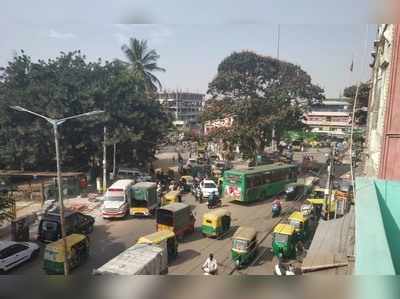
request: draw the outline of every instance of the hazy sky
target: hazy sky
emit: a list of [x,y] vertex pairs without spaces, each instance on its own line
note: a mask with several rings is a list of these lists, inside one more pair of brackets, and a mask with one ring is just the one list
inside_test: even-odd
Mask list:
[[[313,82],[324,88],[328,97],[336,97],[341,93],[344,87],[360,79],[365,80],[369,78],[370,70],[368,65],[371,60],[370,53],[376,33],[375,25],[368,25],[367,48],[365,48],[366,25],[353,24],[367,19],[370,15],[371,6],[360,6],[361,0],[347,1],[341,0],[328,2],[322,5],[320,1],[305,0],[301,4],[291,1],[267,1],[252,0],[244,1],[228,0],[210,1],[189,1],[172,0],[158,1],[152,0],[142,1],[114,0],[110,6],[106,0],[98,0],[95,5],[86,1],[71,0],[62,2],[46,0],[31,1],[13,0],[3,0],[0,6],[0,65],[4,66],[12,57],[15,52],[22,49],[34,59],[54,57],[61,51],[70,51],[80,49],[91,61],[100,57],[104,60],[117,58],[124,59],[120,48],[131,36],[148,40],[149,46],[157,50],[161,57],[159,63],[168,72],[158,75],[164,87],[168,89],[178,89],[206,92],[208,84],[216,74],[217,67],[220,61],[234,51],[251,50],[264,55],[277,56],[277,22],[282,23],[281,28],[280,59],[298,64],[311,75]],[[321,24],[305,25],[309,21],[313,23],[332,22],[346,23],[350,25]],[[111,24],[116,22],[125,23],[162,23],[160,24]],[[354,73],[348,71],[354,55]]]

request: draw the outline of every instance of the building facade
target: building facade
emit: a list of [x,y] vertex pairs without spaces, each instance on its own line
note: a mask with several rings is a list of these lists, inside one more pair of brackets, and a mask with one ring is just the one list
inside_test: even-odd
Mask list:
[[321,104],[313,105],[309,111],[305,113],[303,122],[310,127],[311,131],[317,133],[330,136],[334,136],[344,138],[346,134],[351,126],[351,109],[349,99],[345,98],[340,98],[338,99],[328,99],[324,100]]
[[397,114],[397,121],[395,115],[400,112],[399,105],[400,107],[398,82],[399,78],[397,75],[398,69],[398,37],[395,36],[399,34],[397,25],[389,24],[383,24],[378,27],[377,39],[374,42],[374,48],[372,52],[373,61],[370,65],[372,68],[372,86],[369,100],[367,133],[366,137],[367,141],[365,171],[367,176],[396,179],[400,179],[400,170],[390,169],[386,169],[392,167],[387,162],[389,158],[395,163],[396,157],[400,152],[400,140],[397,135],[400,133],[400,119]]
[[174,92],[166,92],[160,93],[158,97],[160,102],[174,118],[174,120],[181,124],[182,122],[187,126],[199,125],[200,116],[203,110],[205,96],[204,94],[187,92],[176,91]]

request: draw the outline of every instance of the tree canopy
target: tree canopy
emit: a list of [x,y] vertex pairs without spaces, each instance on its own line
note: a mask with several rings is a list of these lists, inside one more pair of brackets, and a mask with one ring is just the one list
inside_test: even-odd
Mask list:
[[[361,83],[359,89],[359,91],[356,106],[357,111],[356,111],[355,115],[356,123],[360,125],[365,125],[367,121],[368,111],[367,109],[368,107],[370,91],[370,84],[368,83]],[[351,99],[352,106],[355,98],[357,88],[356,84],[348,87],[347,86],[344,90],[343,94],[346,98],[347,97]]]
[[231,142],[235,142],[240,145],[242,152],[249,156],[254,156],[258,152],[262,152],[272,137],[272,128],[275,127],[276,135],[278,141],[285,130],[301,128],[303,125],[301,121],[304,113],[310,104],[319,102],[323,97],[323,89],[311,83],[311,78],[300,66],[266,56],[262,56],[250,51],[233,52],[219,64],[217,75],[209,84],[208,94],[212,95],[212,100],[207,103],[202,119],[209,120],[223,117],[227,112],[235,115],[234,127],[229,129],[230,133],[224,130],[225,138],[229,138]]
[[119,61],[104,61],[88,62],[85,56],[78,51],[60,54],[57,58],[34,62],[23,51],[0,70],[0,168],[46,170],[55,168],[54,137],[50,125],[43,120],[26,113],[11,110],[9,106],[18,105],[38,113],[54,118],[60,118],[95,110],[106,110],[104,114],[90,118],[69,120],[59,128],[63,169],[85,170],[101,161],[102,153],[103,125],[107,125],[109,144],[118,143],[118,157],[121,162],[133,164],[133,153],[136,149],[136,158],[145,161],[152,159],[157,141],[166,133],[169,123],[167,115],[163,113],[159,104],[152,96],[145,92],[146,80],[130,74],[126,65]]
[[157,72],[165,72],[165,69],[158,66],[157,61],[160,57],[154,49],[149,49],[146,40],[139,40],[135,38],[131,38],[128,45],[123,45],[122,50],[128,60],[128,67],[132,74],[144,80],[145,86],[148,91],[157,91],[157,87],[161,89],[162,88],[161,83],[157,77],[152,73]]

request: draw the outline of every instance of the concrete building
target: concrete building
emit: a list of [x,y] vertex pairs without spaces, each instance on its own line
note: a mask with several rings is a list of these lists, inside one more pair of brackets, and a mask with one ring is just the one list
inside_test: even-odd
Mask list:
[[[378,31],[377,38],[374,43],[375,47],[372,52],[373,61],[370,66],[372,67],[372,85],[369,102],[367,137],[367,153],[365,171],[367,176],[377,176],[380,172],[380,165],[383,158],[382,154],[384,151],[385,141],[384,143],[385,128],[385,124],[389,111],[387,111],[389,103],[390,87],[390,83],[394,78],[391,77],[392,65],[398,61],[393,60],[394,32],[396,25],[386,24],[378,26]],[[400,172],[397,178],[400,179]],[[393,99],[390,105],[393,105]]]
[[232,115],[228,115],[223,118],[210,121],[206,121],[204,125],[204,135],[208,135],[209,134],[214,130],[221,128],[230,128],[233,124],[234,120],[234,116]]
[[177,121],[177,124],[182,124],[183,121],[186,127],[187,126],[199,125],[199,117],[203,110],[205,96],[204,94],[187,92],[176,91],[174,92],[166,92],[160,93],[158,98],[160,102],[173,116],[175,121]]
[[321,104],[313,105],[311,108],[311,110],[305,113],[303,122],[311,128],[311,131],[317,133],[329,136],[334,136],[344,138],[349,129],[351,125],[351,108],[348,98],[340,98],[338,99],[328,99],[324,100]]
[[400,190],[400,62],[400,24],[383,24],[378,27],[378,34],[375,43],[375,48],[372,54],[373,58],[372,92],[370,96],[367,138],[366,177],[357,177],[355,186],[356,226],[356,248],[355,252],[356,262],[355,274],[378,275],[400,275],[400,202],[399,198]]

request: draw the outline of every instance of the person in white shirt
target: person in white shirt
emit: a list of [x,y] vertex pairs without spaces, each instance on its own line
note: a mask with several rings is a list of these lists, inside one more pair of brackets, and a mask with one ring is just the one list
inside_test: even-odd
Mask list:
[[211,253],[203,265],[202,268],[204,272],[209,274],[214,275],[217,273],[217,267],[218,269],[216,258],[215,260],[212,253]]

